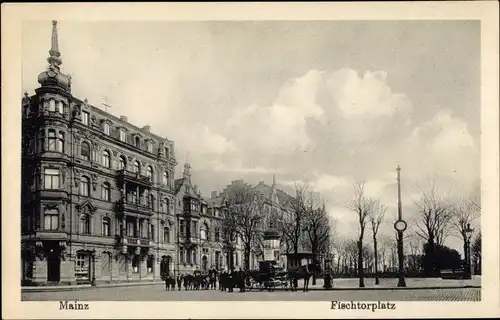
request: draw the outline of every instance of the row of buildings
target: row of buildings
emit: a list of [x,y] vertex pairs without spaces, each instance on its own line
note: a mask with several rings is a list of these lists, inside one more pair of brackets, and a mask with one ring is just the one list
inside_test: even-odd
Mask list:
[[[53,21],[48,68],[38,76],[39,86],[33,95],[25,94],[22,100],[22,150],[21,265],[22,283],[29,284],[103,282],[158,280],[162,272],[185,273],[215,267],[219,269],[226,268],[230,262],[238,267],[243,264],[242,244],[239,238],[234,239],[235,251],[233,257],[227,257],[219,221],[224,207],[220,193],[214,192],[206,199],[192,182],[190,165],[185,162],[181,178],[175,179],[177,162],[175,154],[174,142],[151,132],[149,126],[138,127],[130,123],[126,117],[116,117],[71,94],[71,77],[61,71],[62,60],[58,47],[57,22]],[[270,211],[281,210],[285,193],[277,189],[274,179],[272,186],[262,182],[255,186],[268,205]],[[257,249],[251,254],[251,266],[255,267],[264,254]],[[276,251],[275,258],[284,264],[283,256]]]

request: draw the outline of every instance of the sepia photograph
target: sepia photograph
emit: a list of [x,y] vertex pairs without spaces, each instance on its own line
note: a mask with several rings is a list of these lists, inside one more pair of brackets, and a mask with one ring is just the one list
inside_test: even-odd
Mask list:
[[[52,311],[90,310],[98,302],[246,302],[327,302],[326,310],[390,311],[403,302],[446,302],[479,304],[484,298],[488,260],[484,259],[485,216],[498,211],[485,212],[486,200],[498,206],[498,194],[485,185],[484,132],[484,113],[482,51],[484,26],[479,19],[212,19],[129,19],[125,18],[71,19],[49,14],[19,21],[20,109],[8,107],[19,122],[19,154],[11,154],[19,165],[19,206],[11,209],[10,219],[19,225],[19,234],[7,241],[18,242],[19,275],[8,274],[19,283],[21,302],[51,302]],[[498,245],[498,225],[494,226],[495,240]],[[252,308],[274,308],[263,303]],[[492,181],[498,181],[498,163]]]

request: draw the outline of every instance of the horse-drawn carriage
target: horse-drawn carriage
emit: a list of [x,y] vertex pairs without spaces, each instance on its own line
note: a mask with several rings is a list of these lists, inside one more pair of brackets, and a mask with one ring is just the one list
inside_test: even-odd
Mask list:
[[285,289],[288,287],[289,280],[286,271],[282,268],[278,267],[276,261],[270,260],[272,261],[261,261],[259,264],[259,269],[249,271],[249,276],[246,281],[246,290],[251,290],[254,288],[258,289],[261,291],[266,290],[270,291],[274,291],[278,287]]

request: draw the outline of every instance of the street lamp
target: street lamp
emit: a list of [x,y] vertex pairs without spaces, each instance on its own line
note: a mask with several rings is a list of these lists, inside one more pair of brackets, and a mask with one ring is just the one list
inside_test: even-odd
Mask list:
[[91,286],[96,286],[95,269],[95,259],[96,251],[94,248],[92,251],[92,275]]
[[466,272],[465,277],[466,279],[470,279],[472,278],[471,269],[471,265],[470,244],[473,231],[470,226],[470,222],[469,224],[468,222],[467,227],[464,231],[465,235],[466,246],[466,250],[464,253]]
[[406,222],[403,220],[402,215],[401,189],[400,178],[400,173],[401,169],[398,164],[397,169],[398,195],[398,220],[395,222],[394,227],[396,229],[398,237],[397,238],[397,246],[398,252],[399,268],[398,287],[406,287],[406,284],[404,276],[404,264],[403,241],[403,232],[406,230],[407,226]]

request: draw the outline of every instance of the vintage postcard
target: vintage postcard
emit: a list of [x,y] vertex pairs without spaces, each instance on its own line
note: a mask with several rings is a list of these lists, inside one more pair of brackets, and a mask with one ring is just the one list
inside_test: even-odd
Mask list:
[[10,4],[2,6],[2,229],[3,309],[5,318],[294,318],[492,317],[500,315],[498,127],[498,2],[407,3],[306,3]]

